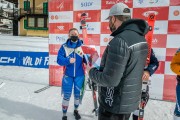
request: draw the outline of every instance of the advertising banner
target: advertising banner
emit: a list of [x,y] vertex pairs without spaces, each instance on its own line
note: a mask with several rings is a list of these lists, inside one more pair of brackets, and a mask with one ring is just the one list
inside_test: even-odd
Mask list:
[[49,57],[50,61],[49,63],[50,77],[50,81],[51,85],[61,86],[61,81],[63,73],[63,69],[56,63],[56,59],[59,48],[63,43],[65,43],[68,37],[68,30],[73,27],[77,28],[80,34],[81,39],[82,37],[82,31],[80,28],[80,15],[84,12],[88,15],[87,26],[87,34],[89,41],[89,45],[95,45],[97,51],[100,56],[101,57],[109,41],[113,39],[110,35],[111,33],[109,29],[109,21],[105,20],[109,14],[109,10],[115,3],[122,2],[126,4],[131,8],[132,18],[138,18],[143,19],[147,21],[147,13],[154,12],[156,16],[155,24],[153,34],[152,47],[159,62],[159,67],[155,74],[152,75],[150,79],[150,97],[154,99],[167,100],[175,101],[175,90],[176,82],[175,75],[170,69],[170,62],[175,52],[180,46],[180,0],[49,0],[49,49],[50,53]]
[[0,51],[0,65],[17,66],[29,67],[38,68],[48,68],[49,64],[49,56],[48,52],[33,52],[17,51]]

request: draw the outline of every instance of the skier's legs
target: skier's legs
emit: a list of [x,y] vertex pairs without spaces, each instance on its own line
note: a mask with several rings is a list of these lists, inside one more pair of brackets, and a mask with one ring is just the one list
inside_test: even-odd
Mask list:
[[63,115],[65,116],[66,115],[69,104],[69,101],[71,96],[73,83],[73,78],[72,77],[64,76],[63,75],[62,84],[62,88],[63,96],[62,107]]
[[76,111],[78,107],[80,102],[80,92],[82,88],[85,78],[85,76],[77,76],[79,77],[75,77],[74,80],[74,105]]
[[115,114],[107,111],[103,108],[100,106],[99,109],[98,120],[129,120],[130,114]]
[[177,84],[176,87],[176,105],[174,113],[175,115],[180,117],[180,84]]

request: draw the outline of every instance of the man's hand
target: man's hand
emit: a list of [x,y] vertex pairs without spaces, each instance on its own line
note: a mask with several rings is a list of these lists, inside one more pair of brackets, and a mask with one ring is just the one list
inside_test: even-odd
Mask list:
[[76,59],[74,58],[70,58],[70,63],[75,63]]
[[150,74],[148,71],[144,71],[142,78],[142,80],[147,80],[145,81],[149,80]]

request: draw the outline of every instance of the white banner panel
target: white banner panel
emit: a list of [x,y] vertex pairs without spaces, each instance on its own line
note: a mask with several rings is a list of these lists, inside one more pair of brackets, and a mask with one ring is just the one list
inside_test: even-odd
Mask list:
[[168,6],[169,6],[169,4],[170,0],[133,0],[133,6],[134,8],[138,8],[153,7]]
[[[100,34],[100,22],[87,22],[87,34]],[[78,22],[74,23],[73,22],[73,27],[77,28],[80,34],[82,34],[82,30],[80,28],[80,23]]]
[[80,10],[97,10],[101,9],[101,0],[74,0],[75,5],[74,3],[74,9],[75,11]]
[[68,37],[68,35],[66,34],[50,34],[49,37],[49,44],[63,44],[67,41]]
[[180,46],[180,35],[167,35],[167,46],[165,47],[170,48],[179,48]]
[[150,83],[149,87],[150,91],[149,90],[150,96],[150,98],[157,99],[161,99],[159,100],[163,99],[163,91],[164,79],[164,75],[156,74],[154,75],[150,78]]

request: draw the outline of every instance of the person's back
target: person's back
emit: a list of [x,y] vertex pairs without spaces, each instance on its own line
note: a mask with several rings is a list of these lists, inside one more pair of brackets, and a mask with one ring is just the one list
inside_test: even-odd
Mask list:
[[[114,94],[112,99],[108,99],[108,96],[102,91],[106,91],[107,87],[100,87],[99,94],[100,104],[108,110],[114,113],[120,114],[125,113],[129,113],[135,110],[138,106],[140,101],[142,84],[142,76],[143,72],[148,49],[147,47],[147,43],[144,37],[144,35],[147,31],[146,29],[147,25],[144,21],[138,20],[129,20],[125,22],[111,35],[115,37],[114,38],[109,44],[109,45],[106,50],[101,62],[101,67],[106,65],[102,64],[106,62],[106,55],[110,53],[108,60],[116,59],[117,64],[116,66],[111,63],[105,66],[114,66],[114,68],[118,67],[119,71],[113,71],[115,75],[113,77],[114,80],[121,78],[116,82],[120,81],[119,84],[109,91],[114,91]],[[144,31],[140,32],[138,27],[143,27],[143,25],[139,25],[138,22],[144,23]],[[114,100],[112,105],[106,103],[111,103],[110,100]],[[111,74],[111,70],[108,70],[110,75]],[[108,100],[110,101],[106,101],[106,99]]]
[[142,82],[142,76],[147,56],[148,50],[148,46],[144,36],[148,31],[148,25],[145,20],[137,19],[130,19],[131,17],[130,10],[126,4],[122,3],[117,3],[111,7],[108,19],[109,19],[109,26],[112,33],[111,36],[115,37],[110,41],[103,54],[101,61],[100,69],[92,68],[89,72],[89,76],[92,81],[98,84],[99,102],[100,107],[99,108],[99,120],[128,120],[131,113],[132,112],[137,109],[140,102]]

